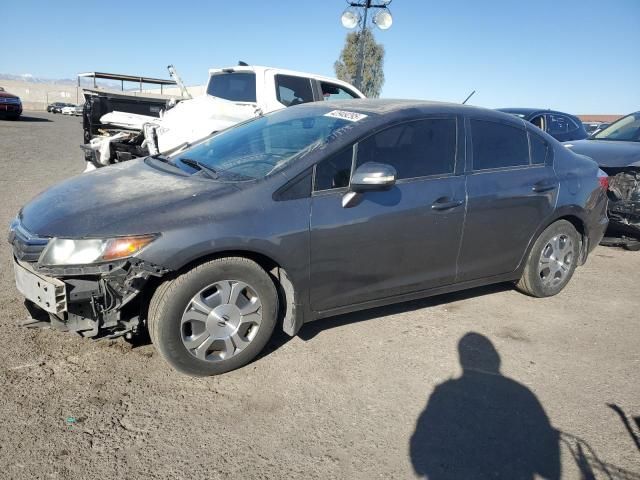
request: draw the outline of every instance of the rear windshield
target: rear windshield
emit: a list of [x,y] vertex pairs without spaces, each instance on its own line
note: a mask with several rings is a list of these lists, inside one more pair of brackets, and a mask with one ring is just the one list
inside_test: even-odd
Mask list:
[[248,72],[235,72],[233,73],[219,73],[211,76],[207,89],[207,94],[230,101],[243,102],[256,102],[256,78],[254,73]]

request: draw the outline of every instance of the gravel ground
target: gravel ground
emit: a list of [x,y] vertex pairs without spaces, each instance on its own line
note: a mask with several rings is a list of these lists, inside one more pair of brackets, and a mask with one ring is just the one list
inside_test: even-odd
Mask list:
[[[426,473],[432,478],[535,478],[613,478],[640,479],[640,449],[633,441],[639,431],[632,418],[640,416],[640,296],[640,253],[599,247],[561,295],[543,300],[526,297],[505,284],[333,318],[305,326],[296,339],[277,334],[261,359],[240,370],[216,378],[194,379],[172,372],[150,345],[133,348],[122,340],[97,342],[49,330],[28,331],[15,325],[27,315],[13,282],[11,251],[4,242],[0,246],[0,352],[0,477],[13,479],[150,478],[321,478],[413,478]],[[24,203],[51,184],[82,172],[81,119],[27,112],[21,122],[0,121],[0,225],[6,225]],[[458,356],[459,341],[465,372]]]

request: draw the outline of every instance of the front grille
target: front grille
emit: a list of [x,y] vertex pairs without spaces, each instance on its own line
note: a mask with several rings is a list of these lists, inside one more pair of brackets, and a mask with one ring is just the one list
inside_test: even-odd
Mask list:
[[20,222],[17,222],[12,225],[10,233],[9,240],[13,247],[14,254],[17,259],[28,262],[37,262],[42,252],[46,247],[49,241],[49,238],[39,237],[31,233],[23,227]]

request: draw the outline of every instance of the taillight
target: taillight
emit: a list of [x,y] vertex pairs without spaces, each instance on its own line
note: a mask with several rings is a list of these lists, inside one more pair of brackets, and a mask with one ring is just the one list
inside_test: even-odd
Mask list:
[[599,168],[598,175],[598,179],[600,187],[604,190],[607,191],[609,186],[609,178],[607,174]]

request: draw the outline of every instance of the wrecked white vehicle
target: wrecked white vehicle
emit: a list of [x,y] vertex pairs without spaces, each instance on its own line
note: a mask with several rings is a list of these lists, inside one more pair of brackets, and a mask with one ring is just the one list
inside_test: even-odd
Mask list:
[[608,190],[609,202],[608,213],[610,221],[607,235],[601,243],[606,245],[621,246],[630,250],[640,250],[640,111],[628,115],[618,120],[602,130],[598,131],[588,139],[564,143],[564,145],[577,153],[586,155],[594,159],[609,176],[608,181]]
[[[88,165],[100,165],[99,159],[113,157],[114,161],[121,161],[144,155],[146,148],[142,146],[144,138],[138,124],[131,119],[135,117],[142,119],[158,119],[160,115],[167,107],[187,98],[183,93],[177,90],[177,82],[173,80],[99,72],[87,72],[78,75],[78,88],[82,82],[92,81],[93,87],[83,87],[84,105],[82,116],[83,120],[83,147]],[[131,117],[128,124],[103,122],[101,118],[115,111],[127,112]],[[125,84],[139,84],[139,91],[125,90]],[[97,79],[110,82],[108,89],[97,84]],[[167,94],[167,88],[172,88],[177,91],[173,95]],[[115,90],[116,81],[120,83],[122,90]],[[152,92],[143,90],[143,85],[147,87],[152,86]]]
[[[101,91],[97,97],[95,89],[85,90],[88,106],[85,110],[85,155],[91,169],[147,155],[170,153],[199,140],[213,133],[254,117],[287,107],[309,102],[341,99],[364,98],[363,94],[350,84],[333,78],[281,69],[242,64],[235,67],[210,70],[206,93],[193,99],[181,99],[172,107],[170,103],[158,104],[159,98],[151,99],[137,96],[129,102],[124,102],[121,94],[111,95]],[[159,108],[157,112],[143,113],[145,103]],[[97,112],[101,115],[96,123]]]

